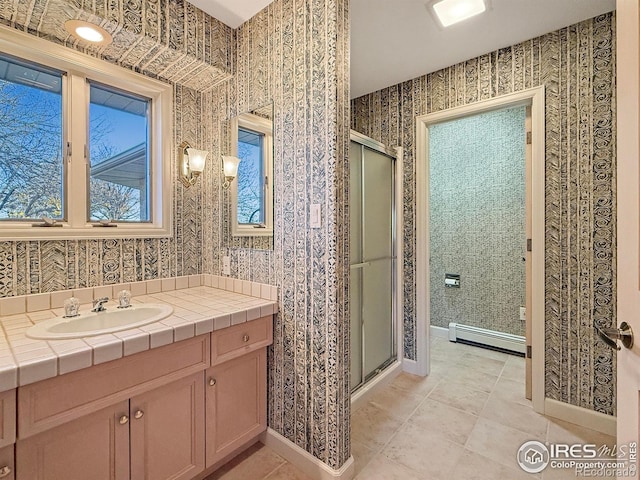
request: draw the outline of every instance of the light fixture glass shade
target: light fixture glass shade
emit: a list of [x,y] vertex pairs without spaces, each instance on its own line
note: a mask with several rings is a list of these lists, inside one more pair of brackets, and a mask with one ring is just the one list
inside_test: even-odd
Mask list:
[[442,0],[433,4],[432,7],[442,26],[447,27],[481,13],[486,10],[486,6],[484,0]]
[[188,163],[190,171],[196,173],[203,173],[205,165],[207,156],[209,152],[192,148],[185,148],[188,156]]
[[233,179],[237,176],[238,167],[241,160],[240,158],[232,156],[222,156],[223,160],[223,168],[225,177]]

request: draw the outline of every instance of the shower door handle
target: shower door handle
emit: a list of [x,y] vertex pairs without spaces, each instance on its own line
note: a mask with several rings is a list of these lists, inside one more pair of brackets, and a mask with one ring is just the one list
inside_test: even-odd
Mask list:
[[370,262],[365,262],[361,263],[350,265],[350,269],[358,269],[363,268],[370,265]]

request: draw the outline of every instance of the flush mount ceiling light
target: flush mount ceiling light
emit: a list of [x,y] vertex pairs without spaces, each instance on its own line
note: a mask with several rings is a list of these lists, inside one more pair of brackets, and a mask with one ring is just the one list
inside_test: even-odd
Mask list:
[[76,38],[90,42],[99,45],[109,45],[112,41],[112,37],[104,28],[92,23],[80,20],[69,20],[64,23],[66,31]]
[[441,0],[432,4],[433,11],[444,28],[484,12],[486,10],[486,6],[484,0]]

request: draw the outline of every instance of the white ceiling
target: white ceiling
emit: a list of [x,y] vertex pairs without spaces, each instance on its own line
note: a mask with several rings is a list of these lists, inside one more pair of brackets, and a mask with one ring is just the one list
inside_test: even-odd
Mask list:
[[243,23],[252,17],[266,6],[270,4],[273,0],[187,0],[192,4],[231,27],[235,29]]
[[[351,22],[351,94],[352,98],[432,72],[457,63],[558,29],[615,9],[615,0],[488,0],[489,10],[478,16],[444,29],[433,18],[428,7],[432,0],[350,0]],[[232,27],[236,28],[271,2],[271,0],[188,0],[193,4]]]

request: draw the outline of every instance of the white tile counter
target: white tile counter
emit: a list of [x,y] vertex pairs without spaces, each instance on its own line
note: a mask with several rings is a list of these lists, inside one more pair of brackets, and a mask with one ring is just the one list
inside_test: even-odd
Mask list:
[[[272,314],[277,312],[277,294],[275,288],[267,285],[208,275],[193,276],[87,289],[82,302],[110,293],[116,297],[116,289],[129,288],[133,294],[131,303],[164,303],[173,306],[173,314],[160,321],[140,327],[109,334],[65,340],[37,340],[26,337],[25,332],[32,324],[65,314],[59,303],[79,291],[56,292],[51,294],[35,295],[2,299],[11,308],[0,308],[0,392],[151,349]],[[13,313],[17,302],[22,298],[23,313]],[[29,311],[29,305],[48,306],[46,310]],[[83,303],[79,311],[86,312],[92,308],[91,303]],[[111,300],[105,305],[107,309],[116,308],[117,301]],[[5,315],[3,310],[14,314]]]

